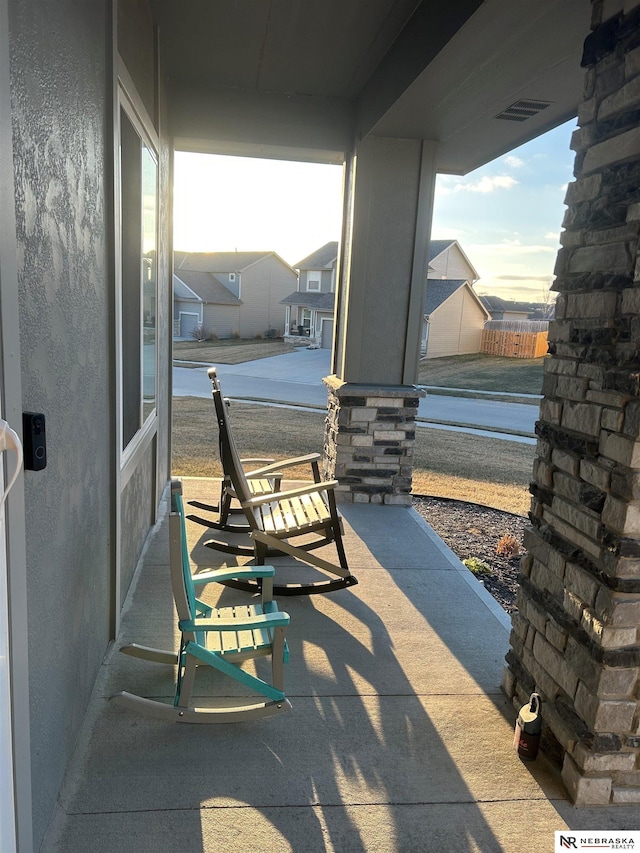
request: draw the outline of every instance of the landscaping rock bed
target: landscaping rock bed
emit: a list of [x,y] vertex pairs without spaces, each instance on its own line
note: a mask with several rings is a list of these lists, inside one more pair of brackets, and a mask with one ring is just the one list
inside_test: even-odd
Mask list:
[[[516,610],[515,600],[524,528],[530,523],[526,517],[472,503],[445,498],[413,495],[413,506],[461,561],[470,558],[480,559],[490,566],[491,573],[475,576],[506,611],[510,613]],[[497,553],[505,549],[507,553]]]

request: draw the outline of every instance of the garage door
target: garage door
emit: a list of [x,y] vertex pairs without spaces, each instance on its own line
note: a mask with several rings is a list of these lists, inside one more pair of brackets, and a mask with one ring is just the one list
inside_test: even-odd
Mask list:
[[199,318],[198,314],[180,312],[180,337],[190,338],[194,329],[199,324]]
[[321,341],[321,348],[331,349],[332,345],[334,324],[334,320],[323,320],[322,324]]

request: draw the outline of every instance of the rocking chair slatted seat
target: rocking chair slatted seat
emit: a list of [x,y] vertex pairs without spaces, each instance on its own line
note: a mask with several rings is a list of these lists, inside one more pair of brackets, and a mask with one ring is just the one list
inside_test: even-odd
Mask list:
[[[123,646],[120,651],[134,657],[178,666],[174,704],[122,692],[112,697],[112,701],[140,709],[162,719],[186,723],[227,723],[272,716],[289,710],[291,706],[284,693],[283,663],[289,658],[284,629],[289,623],[289,615],[279,611],[272,597],[274,569],[270,566],[234,568],[232,575],[227,569],[209,570],[192,575],[186,536],[181,483],[175,479],[171,484],[170,547],[171,580],[181,635],[180,647],[178,653],[142,646],[134,643]],[[261,603],[214,608],[195,597],[195,588],[213,582],[221,582],[239,576],[261,584]],[[207,665],[250,689],[252,695],[246,698],[222,699],[215,705],[195,707],[192,696],[197,667]],[[271,656],[272,679],[271,684],[243,669],[237,664],[262,656]]]
[[[224,552],[254,557],[258,565],[262,565],[269,555],[286,553],[335,577],[330,579],[305,583],[274,584],[274,593],[281,595],[296,595],[322,593],[345,588],[356,584],[357,580],[350,572],[343,544],[341,519],[337,511],[334,492],[337,481],[316,482],[294,489],[256,496],[252,495],[231,431],[228,408],[223,398],[214,368],[208,372],[212,381],[214,401],[220,436],[220,448],[224,470],[228,473],[232,486],[244,512],[251,532],[252,546],[237,545],[217,540],[206,541],[207,546]],[[261,581],[238,577],[224,581],[225,585],[253,592],[260,587]],[[335,544],[339,565],[308,552],[331,543]],[[316,534],[311,541],[293,545],[289,540],[307,534]]]
[[[245,475],[251,495],[257,496],[279,492],[284,470],[301,465],[310,464],[314,482],[320,482],[319,453],[311,453],[305,455],[276,462],[270,458],[243,458],[239,460]],[[231,532],[246,532],[250,529],[247,524],[232,524],[229,520],[230,515],[244,512],[242,508],[232,504],[237,497],[229,472],[223,470],[219,504],[215,505],[197,501],[189,501],[189,506],[211,512],[217,512],[219,516],[218,520],[209,520],[193,514],[189,515],[190,519],[206,527]],[[219,389],[216,368],[211,368],[208,373],[213,385]],[[247,470],[247,466],[257,464],[262,467]],[[221,461],[223,456],[220,451]]]

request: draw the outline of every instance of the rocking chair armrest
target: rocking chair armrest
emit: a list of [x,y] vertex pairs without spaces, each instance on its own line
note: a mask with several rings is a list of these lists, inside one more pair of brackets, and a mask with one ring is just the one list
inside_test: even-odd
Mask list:
[[280,466],[267,466],[268,470],[261,468],[246,472],[244,473],[247,480],[256,479],[261,479],[265,478],[270,479],[277,479],[282,477],[282,473],[278,470]]
[[316,462],[321,459],[321,455],[318,453],[312,453],[303,456],[291,458],[274,462],[272,465],[267,465],[258,469],[256,469],[245,475],[248,476],[258,476],[269,473],[273,470],[278,469],[292,467],[303,464]]
[[338,480],[328,480],[293,489],[286,491],[273,493],[255,497],[241,503],[243,507],[256,507],[266,503],[274,502],[308,494],[312,494],[332,490],[338,485]]
[[240,459],[241,464],[245,465],[246,464],[252,464],[263,463],[261,464],[273,463],[276,461],[272,458],[252,457],[254,458],[244,458]]
[[250,617],[221,619],[202,617],[198,617],[194,619],[180,620],[178,624],[181,631],[232,631],[258,629],[265,629],[288,626],[290,622],[289,614],[279,611]]
[[202,572],[192,574],[192,581],[195,587],[213,582],[222,582],[227,580],[244,578],[248,579],[273,577],[275,574],[275,570],[273,566],[266,565],[262,566],[233,567],[218,569],[212,569]]

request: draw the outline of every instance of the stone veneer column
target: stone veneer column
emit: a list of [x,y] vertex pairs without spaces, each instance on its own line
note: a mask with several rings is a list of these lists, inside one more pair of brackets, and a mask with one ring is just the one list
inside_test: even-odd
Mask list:
[[437,142],[367,136],[356,143],[346,165],[344,222],[338,268],[332,374],[324,379],[329,392],[329,407],[324,446],[324,474],[339,481],[338,497],[343,501],[410,505],[416,411],[421,393],[414,384],[417,380],[433,197]]
[[326,479],[338,479],[340,484],[335,490],[338,501],[410,505],[416,416],[419,398],[425,394],[412,386],[377,386],[346,383],[332,376],[323,379],[328,388],[328,414],[325,427],[324,462],[323,472]]
[[532,486],[531,525],[524,538],[528,554],[522,560],[520,589],[502,687],[517,706],[522,705],[534,688],[542,694],[546,749],[558,748],[564,782],[577,805],[640,803],[640,642],[640,267],[638,239],[640,228],[640,0],[598,0],[593,5],[593,33],[586,39],[583,60],[586,71],[585,94],[572,147],[576,151],[575,180],[567,189],[567,209],[556,268],[557,309],[549,334],[551,356],[546,362]]

